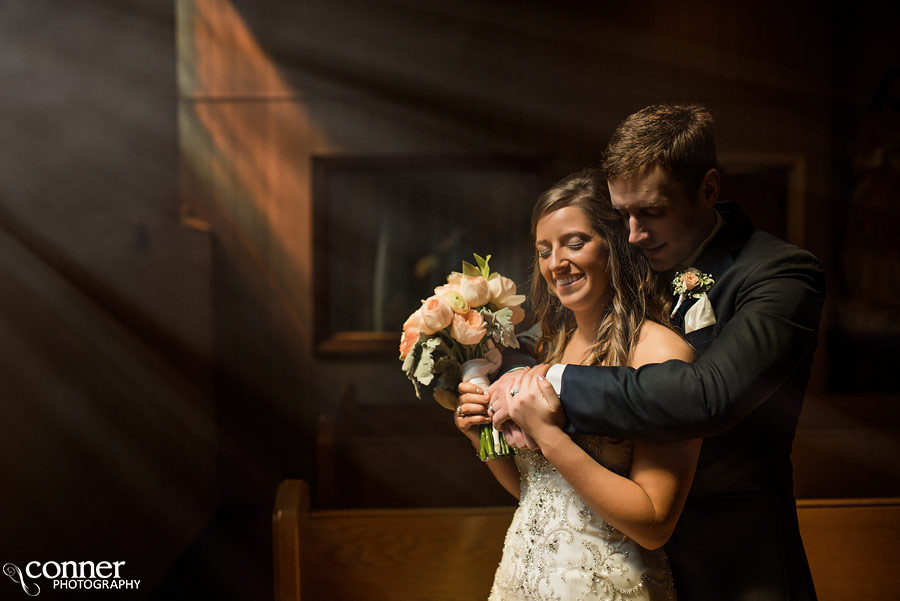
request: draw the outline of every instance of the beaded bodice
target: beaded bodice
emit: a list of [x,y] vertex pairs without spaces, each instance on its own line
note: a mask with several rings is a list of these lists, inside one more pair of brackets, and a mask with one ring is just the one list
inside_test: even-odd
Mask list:
[[[648,551],[605,522],[587,505],[549,462],[538,452],[518,451],[515,460],[521,474],[520,502],[509,529],[490,597],[490,601],[537,600],[571,601],[670,600],[675,598],[668,564],[663,551]],[[633,443],[603,437],[576,437],[576,442],[601,464],[620,475],[627,476],[630,471]]]

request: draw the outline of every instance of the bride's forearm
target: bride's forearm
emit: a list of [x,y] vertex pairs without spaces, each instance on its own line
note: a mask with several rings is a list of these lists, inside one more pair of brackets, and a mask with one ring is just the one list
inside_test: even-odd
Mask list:
[[[493,459],[484,462],[495,478],[511,495],[518,499],[520,495],[520,475],[518,470],[512,457],[507,458]],[[477,455],[480,449],[480,439],[466,435],[468,436],[475,450]]]
[[[520,497],[520,474],[512,457],[493,459],[484,462],[495,478],[501,486],[517,499]],[[480,449],[480,439],[467,435],[474,448],[477,456]]]
[[671,504],[654,498],[640,485],[634,481],[618,475],[599,464],[561,430],[558,435],[542,440],[541,445],[544,454],[579,495],[600,517],[645,548],[654,549],[663,545],[671,534],[678,516],[668,509]]
[[497,459],[489,460],[485,462],[488,468],[504,489],[517,499],[520,497],[520,474],[512,458]]

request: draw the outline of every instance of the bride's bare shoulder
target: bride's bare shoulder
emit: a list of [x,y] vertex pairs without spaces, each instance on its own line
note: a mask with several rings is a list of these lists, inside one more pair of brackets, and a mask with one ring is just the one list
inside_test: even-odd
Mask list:
[[646,364],[663,362],[674,359],[690,362],[696,360],[696,354],[693,348],[676,332],[654,321],[646,320],[641,326],[638,335],[638,340],[634,349],[631,363],[633,367],[639,367]]

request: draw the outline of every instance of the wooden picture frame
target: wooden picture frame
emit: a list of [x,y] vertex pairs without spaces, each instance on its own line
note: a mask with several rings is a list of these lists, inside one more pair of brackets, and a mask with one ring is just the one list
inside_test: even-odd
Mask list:
[[750,153],[737,153],[721,152],[718,157],[719,169],[722,175],[722,189],[719,200],[736,201],[748,215],[755,226],[798,246],[804,247],[806,236],[806,160],[803,154],[758,152]]
[[461,269],[461,260],[473,261],[472,253],[493,254],[490,267],[514,279],[520,287],[527,288],[532,254],[529,232],[530,211],[545,182],[542,158],[529,156],[463,156],[398,157],[318,156],[312,158],[315,325],[315,350],[318,355],[396,354],[403,322],[451,271]]

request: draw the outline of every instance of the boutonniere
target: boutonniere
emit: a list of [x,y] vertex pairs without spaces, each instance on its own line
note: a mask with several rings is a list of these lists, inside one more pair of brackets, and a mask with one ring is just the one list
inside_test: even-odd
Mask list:
[[715,281],[710,274],[705,274],[692,267],[676,274],[672,282],[674,293],[679,297],[677,302],[671,313],[670,317],[674,317],[680,307],[687,298],[693,298],[698,299],[705,295],[711,288]]

